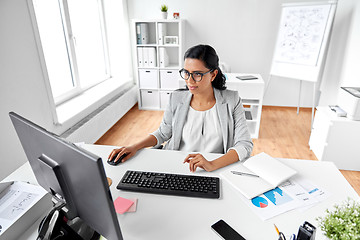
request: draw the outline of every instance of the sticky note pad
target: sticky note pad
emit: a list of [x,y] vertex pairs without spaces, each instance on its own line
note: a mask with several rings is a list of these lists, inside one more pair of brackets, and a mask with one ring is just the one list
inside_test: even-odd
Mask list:
[[133,201],[133,203],[129,209],[128,208],[127,212],[136,212],[137,206],[137,198],[130,198],[129,200]]
[[115,209],[117,213],[122,214],[128,210],[133,204],[134,202],[130,200],[120,197],[118,197],[114,202]]

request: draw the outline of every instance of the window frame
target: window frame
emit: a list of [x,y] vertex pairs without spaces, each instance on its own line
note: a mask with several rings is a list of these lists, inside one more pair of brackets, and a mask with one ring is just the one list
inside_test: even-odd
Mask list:
[[68,0],[58,0],[61,19],[65,43],[66,43],[68,59],[73,83],[74,87],[70,90],[63,94],[57,97],[53,97],[54,101],[56,107],[69,100],[79,95],[93,87],[111,78],[111,74],[109,54],[108,41],[108,36],[107,34],[104,4],[104,0],[96,0],[98,5],[98,11],[102,35],[101,36],[103,44],[105,71],[106,73],[104,79],[100,79],[93,83],[84,87],[81,84],[77,62],[76,49],[76,39],[72,31],[71,23],[68,4]]

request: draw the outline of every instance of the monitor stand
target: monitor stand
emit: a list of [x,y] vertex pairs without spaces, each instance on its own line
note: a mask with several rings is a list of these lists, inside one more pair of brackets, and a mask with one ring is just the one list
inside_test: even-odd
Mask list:
[[79,218],[75,218],[69,221],[63,208],[67,205],[62,202],[57,202],[54,206],[50,211],[48,215],[43,219],[39,226],[37,240],[63,240],[67,239],[78,240],[96,240],[100,239],[100,234],[92,229]]

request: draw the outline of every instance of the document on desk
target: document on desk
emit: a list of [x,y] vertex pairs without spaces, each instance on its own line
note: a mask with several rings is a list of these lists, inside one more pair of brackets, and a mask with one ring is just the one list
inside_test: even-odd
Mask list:
[[[295,170],[282,163],[278,160],[273,158],[265,153],[261,153],[252,157],[247,160],[242,164],[237,164],[232,168],[226,170],[220,173],[220,176],[236,189],[248,199],[251,199],[269,190],[274,189],[280,184],[287,180],[296,174]],[[246,173],[244,174],[234,174],[236,173]],[[257,177],[250,176],[255,174]]]
[[269,191],[268,191],[261,195],[250,199],[246,199],[243,195],[239,194],[240,198],[263,220],[266,220],[294,209],[297,209],[303,211],[326,199],[330,194],[327,192],[312,184],[304,178],[298,176],[294,176],[294,177],[285,182],[278,187]]
[[325,200],[332,195],[331,194],[331,193],[324,189],[317,186],[306,179],[302,177],[298,176],[295,176],[280,186],[281,187],[286,191],[288,192],[304,203],[302,207],[297,210],[302,211],[303,211],[311,207],[316,204],[321,202]]
[[41,199],[44,197],[47,192],[41,187],[30,184],[23,182],[16,181],[11,184],[7,184],[5,188],[2,188],[2,192],[0,194],[0,236],[14,223],[23,215],[34,205]]

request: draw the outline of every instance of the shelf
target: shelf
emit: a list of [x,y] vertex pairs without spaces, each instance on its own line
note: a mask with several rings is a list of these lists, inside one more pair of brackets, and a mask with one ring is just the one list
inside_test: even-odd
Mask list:
[[[184,31],[184,20],[163,20],[159,19],[151,20],[146,20],[138,19],[133,21],[132,31],[136,41],[133,44],[133,54],[135,54],[133,65],[136,70],[136,77],[139,88],[138,92],[139,108],[147,110],[163,110],[166,108],[171,92],[179,88],[178,84],[180,76],[178,72],[182,67],[183,63]],[[165,36],[178,38],[173,41],[166,42],[175,44],[164,44]],[[147,44],[138,44],[138,38],[138,37],[143,36],[141,39],[148,39]],[[151,48],[155,48],[155,54],[156,66],[154,63],[152,55],[154,51],[141,48]],[[146,26],[138,24],[140,23],[147,23]],[[140,26],[140,34],[138,31],[137,26]],[[150,67],[143,66],[151,63]],[[143,32],[147,33],[144,38]]]
[[156,70],[160,69],[158,68],[160,67],[138,67],[139,71],[141,69],[152,70],[150,69]]
[[151,43],[149,44],[137,44],[136,47],[159,47],[172,48],[176,48],[180,47],[179,44],[165,44],[167,45],[161,44]]
[[163,45],[165,44],[161,45],[157,45],[158,47],[173,48],[178,48],[179,46],[179,44],[169,44]]
[[258,105],[260,104],[260,100],[256,99],[252,100],[253,99],[242,99],[243,106],[244,105]]
[[172,64],[166,67],[158,68],[161,70],[169,70],[173,69],[180,70],[180,66],[175,64]]
[[135,46],[140,47],[157,47],[158,45],[154,43],[149,43],[151,44],[138,44]]
[[246,120],[249,120],[247,121],[253,120],[252,114],[251,111],[245,111],[245,116]]
[[138,67],[138,69],[145,69],[149,70],[153,69],[158,70],[180,70],[180,66],[178,65],[173,65],[175,64],[171,65],[170,65],[166,67],[160,67],[162,68],[158,67]]

